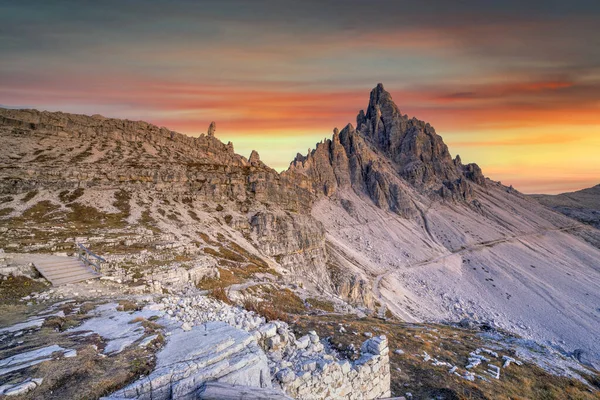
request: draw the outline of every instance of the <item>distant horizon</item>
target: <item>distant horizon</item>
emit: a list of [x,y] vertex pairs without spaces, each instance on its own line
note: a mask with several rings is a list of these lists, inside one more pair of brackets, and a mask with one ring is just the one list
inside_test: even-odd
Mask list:
[[469,0],[456,4],[438,0],[419,2],[382,0],[370,5],[356,0],[287,2],[270,0],[244,1],[106,1],[94,3],[26,0],[0,3],[0,50],[4,56],[0,68],[0,104],[28,105],[23,107],[146,121],[194,137],[205,131],[212,120],[217,121],[217,137],[234,143],[236,152],[247,156],[255,148],[266,163],[278,171],[285,169],[297,153],[304,153],[333,131],[355,121],[358,111],[367,107],[369,91],[381,81],[402,113],[429,122],[444,139],[453,156],[459,154],[464,162],[477,162],[486,176],[532,194],[557,194],[596,185],[600,175],[600,47],[596,26],[600,26],[600,2],[583,0],[572,4],[554,0],[525,2],[510,0],[495,5]]

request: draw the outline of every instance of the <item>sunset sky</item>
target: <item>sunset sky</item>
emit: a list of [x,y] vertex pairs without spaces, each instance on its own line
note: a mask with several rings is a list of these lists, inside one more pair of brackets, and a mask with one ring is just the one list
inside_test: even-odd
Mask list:
[[357,112],[367,106],[369,91],[381,81],[404,113],[430,122],[447,143],[453,156],[460,153],[463,162],[478,162],[485,175],[528,193],[559,193],[600,184],[600,0],[409,1],[247,1],[156,1],[152,0],[86,1],[4,1],[0,2],[0,104],[4,107],[23,107],[145,120],[192,136],[205,132],[211,120],[217,121],[217,138],[234,143],[235,151],[246,156],[255,148],[265,163],[279,170],[285,169],[297,152],[304,153],[321,139],[331,136],[332,129],[355,121]]

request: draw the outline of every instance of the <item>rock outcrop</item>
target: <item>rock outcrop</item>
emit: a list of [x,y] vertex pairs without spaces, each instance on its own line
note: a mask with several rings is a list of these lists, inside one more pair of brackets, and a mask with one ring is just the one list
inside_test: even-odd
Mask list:
[[189,331],[180,330],[171,335],[165,347],[157,355],[157,364],[155,370],[148,376],[115,393],[106,399],[139,399],[166,400],[175,398],[181,400],[197,398],[197,391],[203,382],[214,381],[237,385],[264,388],[271,388],[270,373],[265,355],[252,335],[222,322],[208,322]]
[[351,188],[358,193],[367,194],[376,205],[407,217],[414,217],[418,213],[413,201],[415,194],[414,189],[421,193],[438,195],[456,200],[470,200],[472,193],[471,182],[481,185],[486,184],[480,169],[476,164],[461,165],[459,159],[453,161],[446,145],[430,124],[402,115],[388,92],[379,84],[371,93],[367,112],[362,111],[358,114],[356,129],[350,123],[340,132],[335,128],[332,139],[319,143],[315,149],[305,156],[299,154],[292,162],[284,175],[299,182],[305,177],[311,191],[317,195],[333,196],[340,188]]
[[91,187],[104,188],[117,186],[134,190],[152,188],[157,194],[166,193],[182,197],[192,195],[197,199],[207,201],[264,202],[276,204],[281,208],[302,211],[309,210],[312,201],[310,193],[283,180],[277,172],[260,162],[257,153],[251,162],[234,152],[232,143],[225,145],[214,136],[215,124],[211,123],[207,136],[191,137],[143,122],[61,113],[40,112],[36,110],[16,110],[0,109],[0,134],[5,147],[0,151],[2,167],[0,193],[13,194],[42,188],[62,190]]
[[[182,321],[184,325],[191,328],[187,337],[201,333],[207,321],[221,321],[251,334],[255,341],[264,351],[268,360],[273,387],[280,388],[289,396],[300,399],[373,399],[390,396],[390,370],[388,340],[384,335],[366,340],[361,347],[359,357],[355,362],[342,358],[329,349],[314,331],[310,331],[307,335],[297,338],[286,322],[276,321],[267,322],[253,313],[200,296],[192,298],[167,297],[163,299],[164,309],[175,321]],[[147,380],[152,380],[159,368],[153,374],[128,388],[130,394],[139,392],[142,387],[157,387],[158,383],[147,384]],[[237,381],[241,386],[270,387],[257,380],[244,382]],[[213,380],[226,383],[234,383],[227,375]],[[191,346],[197,340],[199,346],[203,338],[198,338],[184,345]],[[185,394],[192,390],[188,379]],[[212,344],[216,339],[209,339],[206,347]],[[122,396],[127,393],[120,391],[114,396]],[[202,381],[198,372],[196,384]],[[168,344],[162,352],[168,352]],[[162,362],[160,353],[157,361]],[[211,352],[211,357],[218,357]],[[179,385],[177,378],[175,386]]]
[[259,249],[264,253],[274,258],[279,264],[295,274],[300,274],[321,285],[329,287],[329,278],[324,267],[327,260],[325,248],[325,232],[321,224],[309,215],[297,215],[293,216],[289,213],[259,212],[250,217],[251,232]]

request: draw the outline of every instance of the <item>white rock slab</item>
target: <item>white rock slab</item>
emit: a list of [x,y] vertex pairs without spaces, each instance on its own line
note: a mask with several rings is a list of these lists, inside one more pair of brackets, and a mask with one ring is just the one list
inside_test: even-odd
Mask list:
[[157,355],[157,364],[155,370],[148,376],[115,393],[106,399],[131,399],[156,400],[176,398],[181,400],[196,399],[196,392],[206,382],[216,381],[229,384],[261,388],[271,388],[271,381],[267,358],[257,343],[253,335],[222,322],[209,322],[195,327],[189,331],[177,330],[169,337],[165,346]]
[[0,376],[4,375],[11,372],[22,369],[41,363],[41,362],[51,360],[51,355],[56,352],[63,352],[67,350],[57,345],[52,345],[46,347],[19,354],[0,360]]

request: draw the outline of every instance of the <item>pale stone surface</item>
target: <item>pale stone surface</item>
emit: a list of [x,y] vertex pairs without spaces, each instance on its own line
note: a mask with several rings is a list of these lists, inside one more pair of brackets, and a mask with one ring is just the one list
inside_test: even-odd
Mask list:
[[24,330],[37,328],[41,327],[44,321],[44,318],[35,318],[29,320],[22,323],[15,324],[11,326],[3,328],[0,328],[0,334],[12,333]]
[[90,331],[98,334],[108,342],[103,352],[105,354],[119,353],[143,337],[145,331],[140,321],[132,322],[137,319],[146,319],[153,316],[162,314],[159,310],[146,309],[130,313],[117,311],[117,303],[109,303],[97,307],[92,313],[95,317],[86,321],[81,325],[70,330],[72,332],[82,332]]
[[28,393],[36,389],[43,382],[43,378],[28,378],[22,382],[14,384],[7,384],[0,386],[0,395],[9,396],[23,395]]
[[176,398],[181,399],[194,399],[196,390],[206,381],[217,381],[234,385],[257,387],[271,387],[270,375],[266,357],[252,335],[222,322],[208,322],[189,331],[178,330],[170,336],[165,347],[157,355],[157,366],[150,375],[113,394],[110,398],[149,399],[155,400]]
[[197,392],[197,399],[202,400],[221,400],[225,399],[232,400],[291,400],[291,398],[287,396],[280,390],[269,388],[261,388],[227,384],[219,382],[210,382],[203,385]]
[[51,355],[56,352],[65,352],[65,349],[58,345],[52,345],[45,347],[19,354],[0,360],[0,376],[4,375],[11,372],[30,367],[31,366],[42,362],[51,360]]

